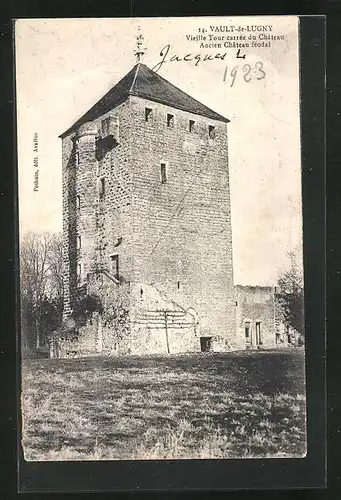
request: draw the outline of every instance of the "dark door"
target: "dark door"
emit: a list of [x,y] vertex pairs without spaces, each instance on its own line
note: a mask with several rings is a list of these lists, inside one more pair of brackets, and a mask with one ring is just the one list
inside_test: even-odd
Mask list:
[[207,352],[211,350],[212,343],[211,339],[213,339],[210,337],[201,337],[200,340],[201,352]]

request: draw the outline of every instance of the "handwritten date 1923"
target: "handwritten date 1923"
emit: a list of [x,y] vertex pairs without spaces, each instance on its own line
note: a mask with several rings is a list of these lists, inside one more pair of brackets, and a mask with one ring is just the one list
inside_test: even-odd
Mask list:
[[232,87],[235,83],[238,73],[241,73],[241,76],[247,84],[253,80],[261,80],[265,78],[266,74],[263,68],[263,64],[261,61],[257,61],[253,66],[247,63],[242,66],[241,68],[237,66],[233,67],[230,73],[226,65],[224,72],[223,81],[226,82],[230,76],[231,82],[230,87]]

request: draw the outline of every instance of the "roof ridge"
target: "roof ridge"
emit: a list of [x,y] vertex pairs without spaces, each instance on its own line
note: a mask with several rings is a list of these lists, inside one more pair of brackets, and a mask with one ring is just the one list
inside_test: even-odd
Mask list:
[[136,69],[134,77],[130,88],[128,92],[128,94],[132,94],[131,93],[135,84],[138,73],[140,66],[141,63],[139,63],[136,65]]

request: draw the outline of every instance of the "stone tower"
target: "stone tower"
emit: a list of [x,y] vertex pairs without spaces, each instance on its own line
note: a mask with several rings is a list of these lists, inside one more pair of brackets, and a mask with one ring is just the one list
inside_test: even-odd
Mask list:
[[[227,136],[227,120],[173,85],[142,63],[138,64],[70,128],[61,135],[63,147],[63,172],[64,298],[64,316],[71,314],[75,298],[81,289],[88,288],[94,279],[107,286],[104,303],[113,294],[121,297],[128,312],[124,338],[108,327],[100,343],[100,352],[175,352],[228,349],[234,342],[236,335],[235,314],[236,308],[233,272]],[[85,335],[89,343],[98,334],[91,330]]]

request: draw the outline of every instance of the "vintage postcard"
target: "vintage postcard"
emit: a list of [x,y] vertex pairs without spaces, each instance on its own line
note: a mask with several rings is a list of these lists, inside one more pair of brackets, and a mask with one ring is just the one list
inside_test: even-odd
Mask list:
[[305,339],[302,229],[298,17],[294,16],[254,17],[26,19],[15,21],[18,170],[19,189],[22,449],[26,461],[207,459],[305,457],[306,449]]

